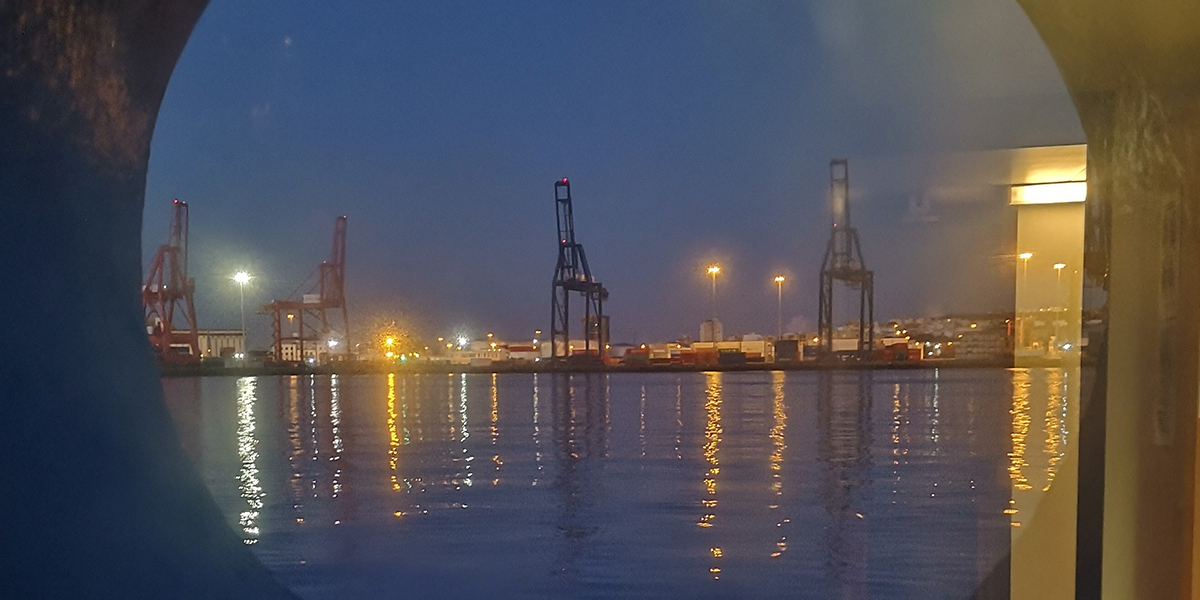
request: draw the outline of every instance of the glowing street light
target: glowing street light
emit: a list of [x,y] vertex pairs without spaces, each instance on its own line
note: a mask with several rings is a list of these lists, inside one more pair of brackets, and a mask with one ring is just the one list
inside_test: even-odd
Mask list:
[[711,276],[712,284],[712,319],[715,327],[715,325],[717,315],[716,282],[717,276],[721,271],[720,265],[712,264],[707,269],[707,273]]
[[773,279],[777,286],[778,297],[777,304],[777,338],[782,340],[782,287],[786,279],[783,275],[778,275]]
[[1057,285],[1061,287],[1061,275],[1063,268],[1065,268],[1067,264],[1059,262],[1061,263],[1056,263],[1052,266],[1056,271]]
[[244,304],[244,287],[253,278],[250,274],[243,270],[235,272],[231,279],[239,285],[239,295],[241,315],[241,328],[243,348],[248,348],[246,337],[245,315]]
[[1023,276],[1027,274],[1028,266],[1028,262],[1033,256],[1033,252],[1021,252],[1018,256],[1023,262]]

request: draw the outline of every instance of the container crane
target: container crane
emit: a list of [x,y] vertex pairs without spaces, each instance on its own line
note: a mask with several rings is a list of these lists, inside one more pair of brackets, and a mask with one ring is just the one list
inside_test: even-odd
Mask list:
[[188,276],[188,232],[189,210],[186,202],[175,199],[173,203],[173,214],[167,243],[159,247],[150,266],[142,291],[144,320],[150,342],[160,360],[173,363],[200,361],[199,336],[193,299],[195,284],[193,279]]
[[[350,349],[348,318],[345,291],[347,216],[336,218],[330,259],[322,262],[287,298],[266,304],[262,311],[272,316],[273,351],[275,361],[283,362],[283,346],[285,339],[297,343],[296,362],[304,361],[307,345],[316,355],[323,346],[329,354],[337,352],[338,347]],[[289,331],[285,331],[285,319]]]
[[[603,310],[604,303],[608,296],[608,291],[593,277],[582,245],[576,242],[573,217],[573,207],[569,180],[565,177],[554,184],[558,237],[558,255],[552,285],[551,359],[553,363],[563,363],[569,360],[587,362],[602,362],[607,355],[608,331],[608,322]],[[570,298],[573,293],[583,296],[584,314],[584,346],[582,353],[573,358],[570,335]]]
[[835,282],[841,282],[851,289],[859,292],[859,302],[857,355],[860,360],[869,360],[874,343],[873,282],[873,272],[866,268],[861,249],[858,232],[851,224],[850,214],[848,161],[844,159],[835,159],[830,162],[832,220],[831,233],[824,255],[820,277],[818,324],[818,334],[823,356],[833,356],[833,303]]

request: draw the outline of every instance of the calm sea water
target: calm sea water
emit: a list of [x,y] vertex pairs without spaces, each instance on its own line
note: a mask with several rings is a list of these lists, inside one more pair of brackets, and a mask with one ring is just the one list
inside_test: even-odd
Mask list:
[[[1045,370],[908,371],[775,373],[416,375],[167,379],[164,385],[180,434],[230,523],[282,581],[307,598],[964,598],[1009,548],[1012,469],[1037,470],[1058,462],[1040,450],[1014,461],[1014,391],[1025,401],[1062,394],[1063,374]],[[1023,425],[1030,447],[1041,437],[1058,440],[1048,453],[1060,452],[1070,434],[1038,416]]]

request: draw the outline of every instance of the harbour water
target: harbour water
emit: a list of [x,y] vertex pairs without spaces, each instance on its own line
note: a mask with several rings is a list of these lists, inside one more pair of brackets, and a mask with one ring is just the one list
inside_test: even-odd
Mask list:
[[[1073,436],[1053,412],[1070,381],[1060,369],[966,369],[962,370],[753,373],[379,375],[164,379],[164,389],[182,439],[230,523],[280,579],[306,598],[966,598],[1009,549],[1013,481],[1055,467]],[[1018,431],[1022,456],[1013,458]]]

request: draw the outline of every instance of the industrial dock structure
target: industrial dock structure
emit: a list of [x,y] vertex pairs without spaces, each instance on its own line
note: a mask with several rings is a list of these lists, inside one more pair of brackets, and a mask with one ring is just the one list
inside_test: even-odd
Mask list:
[[[479,341],[459,332],[429,342],[361,330],[351,337],[347,288],[347,216],[335,218],[330,254],[290,294],[261,306],[257,313],[271,319],[271,344],[265,350],[246,347],[244,296],[241,329],[201,329],[194,302],[196,283],[188,274],[188,203],[174,199],[167,240],[153,256],[141,291],[147,336],[164,370],[271,368],[339,368],[520,369],[784,368],[803,365],[894,365],[941,364],[947,361],[1014,364],[1024,362],[1078,360],[1088,348],[1088,320],[1081,309],[1082,202],[1086,194],[1086,147],[1077,145],[1003,151],[986,158],[1008,173],[968,177],[1004,179],[1017,227],[1016,252],[1008,258],[1015,273],[1015,300],[1010,311],[875,321],[875,272],[867,268],[859,232],[852,223],[849,160],[836,158],[829,163],[830,232],[819,271],[816,331],[784,331],[782,315],[783,275],[775,276],[779,303],[774,337],[750,333],[728,336],[717,314],[717,263],[706,267],[712,283],[712,316],[700,324],[697,337],[649,343],[614,342],[606,306],[610,291],[595,277],[582,243],[577,240],[571,182],[566,177],[553,181],[557,252],[552,279],[549,335],[506,341],[490,333]],[[835,313],[835,292],[850,291],[855,309],[853,315]],[[252,276],[240,271],[233,279],[243,288]]]

